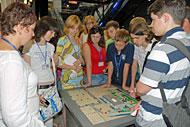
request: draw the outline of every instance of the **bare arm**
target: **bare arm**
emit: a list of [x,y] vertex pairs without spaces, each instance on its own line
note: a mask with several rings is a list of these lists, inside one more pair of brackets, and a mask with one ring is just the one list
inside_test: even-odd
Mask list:
[[88,83],[84,85],[85,88],[91,85],[91,81],[92,71],[91,56],[91,51],[89,46],[86,42],[83,46],[82,51],[83,51],[83,55],[85,62],[86,66],[87,74]]
[[113,72],[113,64],[110,60],[110,62],[108,62],[108,75],[107,84],[102,85],[101,88],[110,87],[111,85],[111,79]]
[[135,86],[134,88],[135,82],[135,81],[137,70],[137,60],[133,59],[132,70],[131,74],[132,72],[131,79],[131,83],[130,87],[129,92],[134,91]]
[[147,86],[148,85],[141,83],[143,82],[138,81],[137,85],[136,86],[137,94],[140,96],[144,95],[149,92],[152,88],[153,87]]
[[123,73],[123,80],[122,87],[124,90],[128,90],[129,89],[126,85],[127,80],[128,76],[128,75],[130,64],[126,63],[125,62]]

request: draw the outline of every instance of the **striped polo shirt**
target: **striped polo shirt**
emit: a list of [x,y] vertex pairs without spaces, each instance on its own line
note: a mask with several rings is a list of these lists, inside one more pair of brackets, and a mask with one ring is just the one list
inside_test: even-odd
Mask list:
[[159,87],[158,86],[158,85],[160,81],[163,85],[164,89],[168,103],[174,103],[180,100],[183,91],[188,81],[190,73],[190,64],[187,58],[178,50],[174,47],[170,45],[166,44],[164,44],[164,41],[168,38],[174,38],[179,40],[182,41],[189,50],[190,52],[190,37],[189,40],[186,34],[181,27],[176,27],[167,32],[162,38],[162,40],[154,47],[147,60],[142,76],[140,77],[140,81],[144,84],[148,85],[149,86],[153,88],[145,95],[141,97],[142,101],[141,105],[140,106],[140,110],[137,117],[137,124],[144,127],[164,127],[166,126],[163,120],[162,113],[162,100]]

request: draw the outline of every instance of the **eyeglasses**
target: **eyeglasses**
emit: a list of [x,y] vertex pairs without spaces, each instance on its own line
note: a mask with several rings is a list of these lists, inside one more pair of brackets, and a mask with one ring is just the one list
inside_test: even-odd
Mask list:
[[95,23],[94,22],[87,22],[86,25],[90,25]]

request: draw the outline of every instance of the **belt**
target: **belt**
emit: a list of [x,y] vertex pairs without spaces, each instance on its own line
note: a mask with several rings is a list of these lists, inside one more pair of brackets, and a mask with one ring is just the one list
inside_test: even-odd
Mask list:
[[46,89],[50,87],[56,85],[53,83],[49,85],[41,85],[40,84],[39,89]]

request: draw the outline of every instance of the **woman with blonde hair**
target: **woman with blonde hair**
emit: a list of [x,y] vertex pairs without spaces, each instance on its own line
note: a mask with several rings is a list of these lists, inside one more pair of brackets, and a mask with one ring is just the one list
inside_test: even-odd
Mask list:
[[58,68],[61,68],[62,70],[62,74],[61,79],[62,89],[66,89],[70,88],[79,87],[82,85],[83,73],[81,65],[83,61],[82,59],[81,50],[81,43],[79,39],[78,37],[77,39],[77,34],[80,30],[82,26],[81,22],[78,16],[76,15],[70,15],[66,20],[64,28],[64,31],[66,35],[62,37],[58,40],[58,42],[56,50],[56,54],[58,55],[59,59],[59,63]]
[[87,43],[88,38],[88,34],[91,28],[95,25],[96,25],[96,21],[94,17],[95,16],[89,15],[85,17],[84,22],[84,32],[81,34],[80,39],[83,45],[86,41]]

